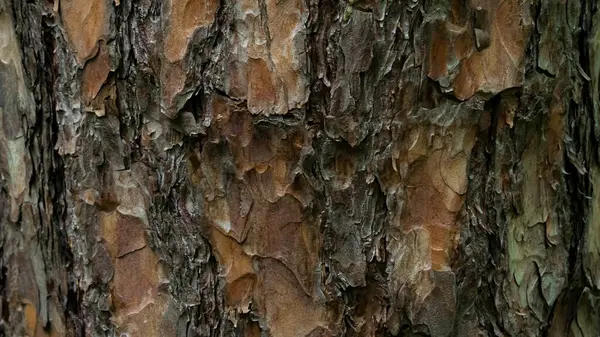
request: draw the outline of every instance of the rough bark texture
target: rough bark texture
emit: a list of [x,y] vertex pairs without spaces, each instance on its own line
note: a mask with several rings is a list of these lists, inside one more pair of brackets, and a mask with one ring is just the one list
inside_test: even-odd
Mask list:
[[436,336],[550,336],[595,337],[600,335],[600,15],[597,0],[348,0],[0,0],[0,336]]

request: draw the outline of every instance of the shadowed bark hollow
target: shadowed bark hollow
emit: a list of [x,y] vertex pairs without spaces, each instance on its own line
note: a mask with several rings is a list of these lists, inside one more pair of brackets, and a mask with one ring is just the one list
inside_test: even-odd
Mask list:
[[600,337],[600,14],[597,0],[99,0],[0,0],[0,336],[58,337],[159,336],[321,337],[330,336],[499,336]]

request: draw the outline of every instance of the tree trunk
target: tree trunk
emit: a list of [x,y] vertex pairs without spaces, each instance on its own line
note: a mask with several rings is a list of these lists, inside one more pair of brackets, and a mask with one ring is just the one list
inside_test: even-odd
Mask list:
[[113,0],[0,0],[0,336],[433,336],[501,336],[600,337],[600,12],[595,0],[353,0]]

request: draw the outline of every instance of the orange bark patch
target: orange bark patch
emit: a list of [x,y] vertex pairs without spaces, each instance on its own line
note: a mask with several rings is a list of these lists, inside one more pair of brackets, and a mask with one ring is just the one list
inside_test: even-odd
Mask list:
[[305,222],[301,203],[289,195],[285,195],[275,203],[264,201],[256,201],[249,218],[249,230],[247,238],[243,246],[246,253],[252,255],[272,257],[280,261],[293,272],[302,287],[307,293],[311,293],[314,280],[314,272],[318,259],[318,240],[317,233]]
[[429,63],[429,71],[428,76],[433,79],[438,79],[446,74],[447,66],[447,56],[449,47],[449,41],[447,40],[445,28],[441,25],[434,28],[431,38],[430,46]]
[[[272,336],[296,335],[303,336],[320,327],[325,319],[325,308],[320,304],[314,302],[316,269],[318,265],[319,233],[317,228],[308,217],[306,208],[311,197],[311,186],[301,179],[294,170],[298,164],[300,153],[309,140],[303,130],[298,132],[262,124],[254,126],[252,116],[229,99],[215,95],[208,104],[213,121],[208,131],[209,139],[198,159],[190,157],[193,178],[204,191],[207,220],[211,226],[206,233],[219,263],[219,271],[225,282],[224,294],[227,307],[230,312],[246,312],[255,307],[268,303],[269,311],[259,310],[264,328],[270,331]],[[248,104],[261,103],[265,109],[270,107],[263,101],[275,102],[271,73],[264,59],[249,58],[249,73]],[[261,334],[257,326],[246,331],[250,335]],[[269,277],[268,286],[262,285],[259,279]],[[265,97],[258,94],[263,91],[268,88]]]
[[126,312],[139,310],[141,305],[142,307],[156,295],[158,283],[157,266],[157,258],[148,247],[131,253],[116,259],[115,262],[115,270],[113,284],[113,297],[117,308],[122,309]]
[[265,61],[261,59],[248,59],[248,75],[249,79],[248,88],[248,108],[252,114],[257,114],[265,111],[269,111],[275,103],[275,90],[272,81],[270,71]]
[[259,294],[256,299],[257,305],[267,324],[271,336],[275,337],[298,336],[307,336],[313,331],[327,325],[326,310],[322,304],[315,303],[312,298],[302,291],[292,273],[280,263],[272,259],[261,259],[259,263],[260,269],[257,294]]
[[233,239],[225,235],[218,230],[213,228],[210,235],[212,244],[221,269],[220,274],[225,277],[226,283],[224,291],[227,304],[230,308],[236,308],[240,311],[247,311],[252,297],[253,289],[255,280],[254,276],[254,269],[252,264],[251,257],[245,254],[240,244]]
[[87,60],[95,55],[98,45],[98,41],[104,37],[108,32],[108,25],[107,0],[60,0],[60,14],[68,36],[71,43],[76,53],[76,57],[78,62],[83,65]]
[[423,130],[415,129],[409,137],[407,156],[410,164],[405,183],[407,188],[407,195],[401,218],[402,230],[406,233],[418,229],[427,231],[431,256],[431,268],[437,271],[448,270],[451,262],[449,257],[455,246],[456,240],[456,217],[463,205],[468,184],[467,175],[468,158],[474,142],[475,127],[471,128],[454,130],[452,138],[447,139],[438,145],[428,145]]
[[225,288],[225,298],[227,305],[231,308],[238,308],[238,310],[244,313],[250,311],[250,304],[256,281],[256,276],[252,274],[238,279],[229,284]]
[[459,73],[454,81],[453,89],[457,98],[464,100],[471,97],[478,91],[497,93],[505,89],[520,85],[523,73],[523,63],[526,45],[529,38],[531,23],[522,21],[529,19],[517,0],[498,1],[487,4],[488,13],[492,16],[490,28],[490,43],[489,47],[479,52],[474,53],[461,63]]
[[107,79],[110,71],[109,56],[108,52],[104,43],[100,43],[99,49],[97,55],[86,64],[83,71],[82,96],[85,105],[89,105],[92,99],[94,99]]
[[102,227],[102,235],[107,243],[109,253],[113,259],[126,254],[143,248],[146,246],[145,230],[143,223],[137,218],[127,215],[121,215],[115,212],[102,218],[108,221],[101,221]]
[[[451,74],[454,67],[456,67],[459,61],[470,56],[475,48],[473,34],[473,30],[469,23],[471,21],[466,14],[470,11],[463,1],[451,1],[451,8],[450,17],[443,20],[432,22],[431,34],[429,42],[429,66],[428,77],[436,80],[440,80]],[[446,86],[445,81],[442,85]]]
[[25,306],[23,311],[25,323],[25,334],[28,336],[35,336],[36,329],[37,325],[37,311],[35,305],[31,303],[27,303],[23,305]]
[[227,283],[231,283],[236,280],[254,272],[252,265],[251,258],[246,254],[244,252],[240,244],[231,238],[225,235],[216,229],[212,229],[210,232],[211,241],[215,250],[215,254],[219,261],[223,269],[221,271],[222,275],[226,277]]
[[159,274],[158,258],[146,244],[145,228],[142,222],[136,217],[121,214],[115,211],[111,213],[101,213],[100,223],[102,236],[105,242],[114,266],[114,274],[113,279],[110,283],[114,310],[112,319],[121,331],[137,336],[160,336],[172,334],[173,324],[164,323],[164,315],[167,309],[169,298],[160,294],[158,290],[160,273]]
[[197,28],[211,25],[215,18],[216,11],[219,5],[219,1],[215,0],[171,0],[170,4],[169,27],[168,25],[165,41],[164,52],[165,56],[169,62],[175,62],[181,60],[186,53],[189,42]]

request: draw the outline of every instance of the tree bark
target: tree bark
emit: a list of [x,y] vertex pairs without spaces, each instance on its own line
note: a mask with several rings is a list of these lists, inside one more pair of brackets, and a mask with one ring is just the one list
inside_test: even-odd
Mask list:
[[550,336],[594,337],[600,335],[600,17],[597,0],[405,0],[237,0],[0,0],[0,336],[433,336]]

